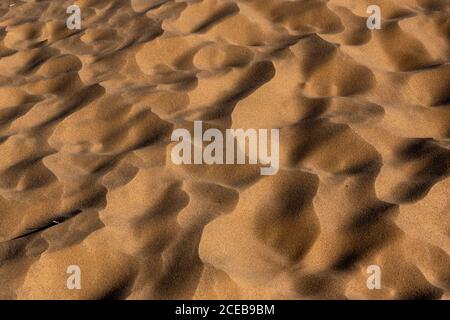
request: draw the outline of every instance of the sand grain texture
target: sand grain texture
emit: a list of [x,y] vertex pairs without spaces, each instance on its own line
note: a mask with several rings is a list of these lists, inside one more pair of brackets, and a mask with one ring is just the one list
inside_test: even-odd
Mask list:
[[[0,0],[0,299],[450,299],[450,3],[446,0],[109,0]],[[276,176],[262,176],[254,165],[174,165],[170,158],[172,129],[193,127],[194,120],[202,120],[207,128],[280,128],[280,170]],[[75,3],[82,7],[82,30],[66,29],[66,8]],[[368,30],[366,8],[373,3],[382,7],[382,30]],[[382,272],[382,290],[369,290],[366,285],[368,265],[380,265]],[[66,285],[68,265],[80,265],[82,290],[69,290]]]

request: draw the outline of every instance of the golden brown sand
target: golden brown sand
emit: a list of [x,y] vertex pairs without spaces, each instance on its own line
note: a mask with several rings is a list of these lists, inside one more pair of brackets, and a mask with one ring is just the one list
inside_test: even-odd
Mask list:
[[[444,0],[96,0],[0,0],[0,298],[7,299],[271,299],[408,299],[417,298],[450,299],[450,2]],[[261,176],[253,165],[174,165],[170,160],[171,132],[176,128],[191,128],[194,120],[203,120],[206,126],[221,128],[280,128],[280,171],[275,176]],[[382,30],[370,30],[366,27],[367,7],[374,3],[382,8]],[[82,9],[82,30],[66,29],[67,7],[77,3]],[[378,265],[382,272],[382,289],[370,291],[366,285],[369,265]],[[69,265],[80,266],[81,290],[66,288]]]

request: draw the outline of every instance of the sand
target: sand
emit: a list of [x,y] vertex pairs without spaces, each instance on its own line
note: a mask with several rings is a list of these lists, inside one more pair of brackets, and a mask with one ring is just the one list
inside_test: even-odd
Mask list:
[[[0,0],[0,299],[450,299],[450,2],[444,0],[104,0]],[[276,175],[262,177],[256,165],[175,165],[171,160],[171,133],[178,128],[192,129],[195,120],[211,128],[280,129],[280,169]],[[66,9],[74,3],[82,9],[81,30],[68,30]],[[367,6],[374,4],[382,8],[382,29],[367,29]],[[381,271],[381,288],[368,288],[369,266],[378,266]],[[69,288],[68,281],[77,275],[81,287]],[[73,275],[69,266],[80,267]]]

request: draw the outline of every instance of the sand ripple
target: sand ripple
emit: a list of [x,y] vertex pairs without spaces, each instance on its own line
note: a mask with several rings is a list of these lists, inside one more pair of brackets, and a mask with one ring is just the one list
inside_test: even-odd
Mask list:
[[[10,0],[15,5],[0,4],[0,299],[101,299],[330,298],[375,299],[450,298],[450,6],[447,0],[312,0],[298,1],[276,0],[74,0]],[[280,172],[275,176],[261,177],[255,165],[177,166],[170,161],[171,133],[174,128],[192,128],[194,120],[203,120],[206,126],[220,128],[280,128]],[[82,31],[65,28],[66,8],[74,2],[82,8]],[[379,4],[383,13],[383,29],[372,31],[365,27],[368,5]],[[367,290],[367,266],[377,264],[383,270],[382,290]],[[75,263],[82,269],[82,290],[66,289],[67,267]]]

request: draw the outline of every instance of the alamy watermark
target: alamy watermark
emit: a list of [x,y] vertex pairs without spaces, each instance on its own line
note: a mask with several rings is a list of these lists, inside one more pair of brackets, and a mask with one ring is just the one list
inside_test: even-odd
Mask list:
[[377,289],[381,289],[381,268],[377,265],[369,265],[367,269],[367,273],[370,274],[370,275],[367,280],[366,284],[368,289],[371,290]]
[[381,9],[379,6],[375,5],[370,5],[367,9],[367,13],[371,14],[370,15],[367,20],[366,24],[369,29],[372,30],[377,29],[381,29]]
[[[194,121],[193,138],[189,130],[181,128],[176,129],[172,132],[171,141],[178,143],[171,149],[171,161],[177,165],[189,164],[226,165],[244,164],[261,165],[260,171],[261,175],[275,175],[279,170],[279,129],[232,129],[220,130],[216,128],[210,128],[203,132],[203,121]],[[66,21],[67,28],[71,30],[81,30],[81,8],[77,5],[70,5],[65,12],[70,15]],[[81,290],[81,268],[76,265],[70,265],[67,269],[68,278],[66,284],[67,288],[71,290]],[[370,5],[367,9],[369,16],[366,22],[367,28],[371,30],[382,28],[381,9],[378,5]],[[376,265],[370,265],[367,269],[368,277],[366,283],[368,290],[381,289],[381,268]],[[204,146],[205,141],[209,144]]]
[[77,265],[69,265],[67,269],[67,274],[71,275],[67,278],[66,285],[69,290],[73,290],[75,289],[80,290],[81,288],[81,270],[79,266]]
[[71,15],[67,18],[66,23],[66,25],[68,29],[73,30],[80,30],[81,28],[81,10],[79,6],[75,5],[72,5],[67,8],[66,13]]
[[[224,135],[221,130],[213,128],[207,129],[203,134],[203,128],[202,121],[194,121],[194,137],[192,137],[190,132],[186,129],[180,128],[174,130],[171,136],[171,140],[178,143],[174,146],[171,152],[171,158],[173,163],[178,165],[185,164],[245,164],[248,158],[248,164],[259,164],[266,167],[260,168],[261,175],[275,175],[279,169],[279,129],[270,129],[270,138],[269,140],[268,129],[248,129],[244,131],[243,129],[226,129]],[[210,142],[207,146],[203,148],[203,142]],[[269,141],[270,143],[270,154],[268,149]],[[245,153],[248,148],[248,154]]]
[[[66,19],[66,25],[68,29],[73,30],[81,30],[81,8],[77,5],[72,5],[67,8],[66,13],[71,15]],[[367,13],[370,14],[366,22],[366,26],[371,30],[377,29],[381,29],[381,8],[377,5],[370,5],[367,9]],[[15,3],[8,6],[11,7],[15,5]]]

